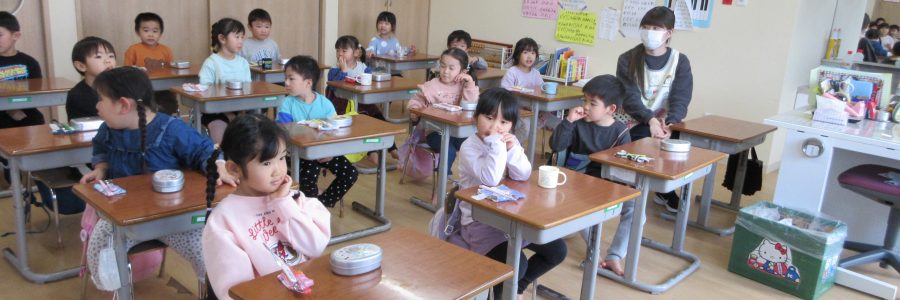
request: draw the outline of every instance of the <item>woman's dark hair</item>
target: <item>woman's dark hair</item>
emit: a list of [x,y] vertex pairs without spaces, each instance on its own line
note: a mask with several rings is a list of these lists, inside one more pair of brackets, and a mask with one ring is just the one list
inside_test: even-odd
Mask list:
[[507,90],[502,88],[496,87],[487,90],[480,94],[474,115],[476,119],[480,115],[494,116],[499,112],[504,119],[513,123],[511,128],[515,128],[519,117],[519,107],[515,96]]
[[[79,41],[73,46],[72,55],[71,57],[73,62],[77,62],[86,63],[87,58],[97,53],[101,48],[114,55],[116,54],[112,44],[106,40],[95,36],[88,36]],[[84,73],[76,68],[76,70],[79,74],[84,75]]]
[[335,49],[352,49],[354,50],[359,49],[361,52],[360,61],[364,63],[366,62],[366,52],[365,47],[363,47],[357,38],[351,35],[346,35],[339,37],[335,43]]
[[207,220],[211,211],[211,206],[215,197],[216,185],[219,176],[216,165],[216,161],[222,153],[225,160],[230,160],[241,167],[242,173],[246,176],[246,167],[249,162],[258,157],[259,161],[267,161],[279,155],[278,151],[280,145],[287,147],[288,135],[285,129],[266,117],[258,114],[251,113],[242,115],[231,121],[225,131],[221,146],[211,154],[207,162],[207,188],[206,192],[207,212]]
[[158,14],[151,12],[144,12],[137,15],[134,21],[134,25],[135,32],[139,32],[141,23],[150,21],[155,22],[159,25],[161,34],[164,30],[164,24],[162,18]]
[[521,39],[517,41],[514,47],[513,53],[511,58],[514,66],[520,63],[519,58],[524,51],[531,51],[537,54],[539,51],[539,46],[536,41],[530,38],[526,37]]
[[[645,25],[663,27],[669,30],[673,30],[675,25],[675,16],[672,10],[663,6],[658,6],[651,9],[645,14],[640,23],[640,27]],[[645,55],[646,50],[643,44],[639,44],[631,50],[631,57],[629,60],[629,67],[628,74],[633,77],[630,79],[634,82],[643,94]],[[667,45],[671,38],[666,41]]]
[[298,74],[304,79],[312,80],[312,89],[315,90],[320,77],[320,71],[318,63],[316,60],[309,56],[299,55],[291,58],[284,66],[285,73],[289,70]]
[[473,68],[469,66],[468,56],[466,52],[460,49],[456,48],[449,48],[442,52],[441,57],[445,56],[449,56],[459,61],[461,68],[467,70],[467,74],[471,76],[473,80],[473,83],[477,85],[477,80],[476,75]]
[[382,11],[384,12],[379,13],[376,19],[376,27],[378,22],[385,21],[391,24],[391,32],[395,32],[396,30],[396,24],[397,20],[395,14],[392,13],[387,11]]
[[213,53],[218,53],[221,47],[221,43],[218,38],[219,34],[227,37],[230,33],[245,34],[245,28],[242,23],[232,18],[223,18],[218,21],[212,25],[211,34],[211,45]]
[[153,97],[154,93],[151,82],[145,72],[137,68],[127,66],[111,69],[103,72],[98,75],[95,80],[93,86],[98,95],[103,95],[115,102],[122,98],[133,99],[136,103],[136,108],[139,119],[140,139],[140,149],[143,158],[146,141],[146,110],[153,112],[157,111],[158,107]]
[[873,39],[871,40],[878,39],[879,39],[880,35],[878,29],[870,29],[865,32],[865,37],[868,39]]

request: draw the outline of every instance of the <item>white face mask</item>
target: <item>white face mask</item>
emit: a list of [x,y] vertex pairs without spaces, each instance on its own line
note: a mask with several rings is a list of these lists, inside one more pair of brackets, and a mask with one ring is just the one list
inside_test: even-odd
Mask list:
[[645,48],[652,50],[658,49],[664,44],[666,37],[666,31],[662,31],[646,30],[642,29],[640,32],[641,34],[641,39]]

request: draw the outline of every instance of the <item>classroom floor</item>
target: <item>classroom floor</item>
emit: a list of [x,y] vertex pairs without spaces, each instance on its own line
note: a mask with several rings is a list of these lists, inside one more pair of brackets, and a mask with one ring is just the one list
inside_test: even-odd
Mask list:
[[[699,270],[667,292],[655,296],[632,289],[601,277],[597,285],[596,299],[794,299],[789,295],[726,270],[733,237],[723,237],[689,227],[685,244],[687,250],[699,256],[703,264]],[[64,243],[60,249],[56,244],[56,235],[52,226],[46,233],[30,234],[28,238],[32,268],[41,273],[79,265],[81,244],[78,238],[80,215],[62,216],[61,221]],[[426,198],[431,194],[431,182],[399,184],[400,172],[388,172],[387,200],[384,208],[394,227],[413,228],[424,232],[431,217],[429,212],[410,203],[407,199],[414,195]],[[166,274],[161,278],[153,278],[135,283],[135,293],[138,299],[196,299],[197,283],[187,262],[171,251],[166,260]],[[37,284],[26,281],[8,263],[2,262],[0,268],[0,293],[4,299],[80,299],[81,279],[77,277],[57,282]],[[572,298],[578,298],[582,272],[579,265],[585,254],[585,244],[579,236],[567,238],[569,253],[565,262],[540,279],[540,283],[563,293]],[[337,208],[333,209],[333,233],[338,234],[374,225],[371,221],[352,212],[351,201],[360,201],[372,207],[376,175],[361,175],[357,183],[347,196],[344,218],[338,218]],[[677,269],[687,264],[644,247],[639,268],[639,279],[650,282],[656,282],[672,275]],[[663,242],[671,241],[672,223],[657,217],[664,208],[650,203],[644,236]],[[896,285],[900,285],[900,276],[892,270],[878,268],[875,264],[852,269]],[[766,174],[762,191],[743,199],[744,206],[763,200],[771,199],[778,174]],[[0,206],[0,232],[13,231],[13,219],[12,198],[1,198]],[[820,299],[867,299],[867,295],[836,285]],[[735,214],[714,207],[711,214],[712,223],[723,225],[734,222]],[[601,248],[605,252],[619,221],[610,219],[603,227]],[[727,199],[730,192],[720,186],[726,168],[720,167],[717,175],[715,199]],[[33,228],[40,229],[47,223],[47,216],[38,209],[33,209]],[[112,294],[99,292],[89,282],[87,294],[89,299],[110,299]],[[15,247],[15,235],[0,238],[0,247]],[[695,183],[694,194],[699,192],[702,180]],[[394,105],[394,116],[400,114],[399,105]],[[330,246],[328,251],[352,242]],[[319,182],[324,186],[330,181],[329,177]],[[530,288],[526,293],[526,300],[531,298]],[[400,136],[397,144],[405,140],[406,136]],[[845,251],[844,255],[852,255],[851,251]],[[697,205],[692,205],[695,214]]]

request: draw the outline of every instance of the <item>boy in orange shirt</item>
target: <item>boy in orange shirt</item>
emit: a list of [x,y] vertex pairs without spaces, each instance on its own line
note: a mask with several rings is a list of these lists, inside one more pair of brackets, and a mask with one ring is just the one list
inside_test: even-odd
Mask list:
[[169,63],[173,60],[173,55],[170,48],[158,42],[163,33],[164,27],[163,21],[159,15],[151,12],[145,12],[137,15],[135,19],[135,32],[142,41],[131,46],[126,50],[125,55],[124,65],[129,66],[152,67],[159,67]]

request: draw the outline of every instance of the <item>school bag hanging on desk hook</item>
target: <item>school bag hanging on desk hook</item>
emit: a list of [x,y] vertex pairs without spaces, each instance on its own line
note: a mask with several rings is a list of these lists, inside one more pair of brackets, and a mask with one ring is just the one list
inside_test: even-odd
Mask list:
[[[741,193],[744,195],[750,196],[761,190],[763,177],[763,162],[758,159],[754,146],[750,151],[751,153],[747,160],[747,167],[745,171],[745,175],[744,182]],[[727,163],[727,167],[725,177],[722,186],[733,191],[735,179],[740,153],[730,155]]]

